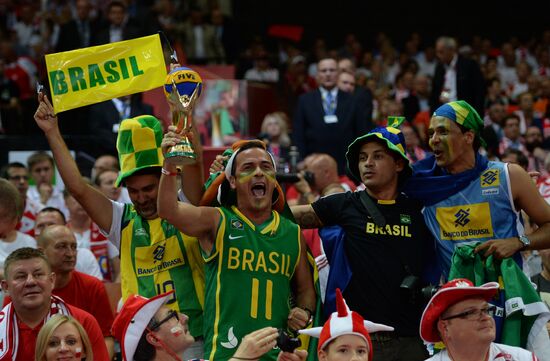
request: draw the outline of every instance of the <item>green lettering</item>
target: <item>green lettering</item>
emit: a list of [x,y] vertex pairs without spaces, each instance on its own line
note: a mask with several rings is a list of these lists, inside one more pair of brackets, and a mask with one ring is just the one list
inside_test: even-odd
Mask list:
[[111,83],[118,82],[116,81],[120,80],[120,76],[118,72],[114,69],[117,67],[117,63],[114,61],[110,60],[110,61],[105,62],[104,67],[105,71],[109,74],[111,75],[107,76],[106,80]]
[[[72,91],[76,91],[83,90],[87,88],[85,79],[84,78],[84,73],[82,68],[78,67],[71,67],[73,68],[68,68],[68,71],[71,83]],[[80,89],[79,87],[80,84]]]
[[88,66],[89,78],[89,84],[90,88],[94,87],[98,84],[103,85],[107,84],[106,83],[100,70],[99,66],[96,64],[89,64]]
[[144,74],[143,70],[139,69],[137,60],[135,56],[130,56],[129,59],[132,70],[133,75],[136,76]]
[[55,70],[55,71],[48,72],[51,80],[53,93],[55,95],[59,95],[64,94],[68,92],[68,88],[67,84],[65,80],[65,75],[63,71],[59,70]]
[[129,77],[128,69],[126,61],[123,57],[122,59],[119,59],[119,65],[120,69],[123,79],[128,79]]

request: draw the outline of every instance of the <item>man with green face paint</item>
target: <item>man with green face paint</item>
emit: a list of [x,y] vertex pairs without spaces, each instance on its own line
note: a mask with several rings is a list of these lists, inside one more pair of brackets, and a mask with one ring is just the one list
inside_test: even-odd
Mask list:
[[[245,335],[257,329],[268,326],[296,330],[303,328],[308,324],[315,309],[316,297],[311,273],[306,258],[306,246],[299,226],[280,215],[284,201],[283,193],[275,178],[275,162],[262,141],[241,141],[233,144],[233,150],[223,174],[213,182],[209,188],[216,189],[220,186],[220,207],[196,207],[176,200],[175,166],[165,161],[159,191],[158,205],[159,215],[180,229],[184,228],[199,239],[205,264],[206,283],[205,292],[205,358],[212,360],[227,360],[232,356]],[[180,137],[171,126],[163,141],[163,150],[177,143]],[[275,360],[280,350],[272,348],[260,360]],[[296,307],[290,305],[291,292],[295,295]]]
[[[429,143],[434,155],[414,165],[414,175],[409,181],[405,190],[408,195],[422,200],[426,204],[423,212],[427,224],[437,241],[437,256],[443,275],[447,278],[454,248],[462,244],[482,242],[475,250],[486,257],[493,254],[498,258],[514,257],[520,264],[521,258],[519,251],[550,248],[550,207],[539,194],[529,175],[518,165],[489,160],[478,152],[480,146],[485,144],[480,135],[483,128],[483,121],[477,112],[465,101],[455,101],[443,105],[434,112],[429,124]],[[520,210],[524,211],[540,228],[528,236],[525,235]]]

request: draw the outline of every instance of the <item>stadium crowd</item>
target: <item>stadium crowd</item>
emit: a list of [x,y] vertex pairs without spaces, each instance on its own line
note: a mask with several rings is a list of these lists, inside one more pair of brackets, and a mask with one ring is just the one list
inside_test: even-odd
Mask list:
[[[550,29],[530,40],[513,37],[499,45],[480,35],[464,43],[445,35],[428,44],[414,31],[401,47],[383,33],[377,33],[374,47],[366,48],[355,34],[348,34],[340,46],[329,46],[321,36],[310,46],[288,40],[279,41],[276,48],[259,35],[241,52],[233,46],[237,35],[231,19],[217,6],[203,8],[172,0],[157,0],[153,2],[76,0],[67,2],[7,1],[0,9],[0,132],[3,136],[44,137],[50,148],[33,152],[24,160],[0,165],[0,273],[3,307],[0,316],[0,360],[209,360],[528,360],[550,360],[550,36]],[[188,131],[198,162],[176,166],[167,153],[183,139],[174,126],[165,127],[138,93],[54,115],[49,93],[36,88],[48,82],[44,55],[141,37],[162,31],[185,66],[223,64],[236,66],[236,79],[271,87],[282,100],[279,111],[266,114],[259,134],[248,134],[236,118],[221,139],[227,149],[210,164],[204,164],[203,147],[211,145],[198,126]],[[93,169],[80,169],[64,141],[65,134],[93,134],[99,141]],[[205,183],[204,167],[211,168]],[[207,123],[205,132],[215,132]]]

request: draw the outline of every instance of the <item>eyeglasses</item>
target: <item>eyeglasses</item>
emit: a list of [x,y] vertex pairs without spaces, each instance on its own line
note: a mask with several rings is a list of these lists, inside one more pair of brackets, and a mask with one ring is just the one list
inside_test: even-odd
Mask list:
[[163,324],[170,320],[170,319],[175,318],[179,323],[179,315],[177,311],[171,310],[170,310],[167,316],[163,319],[159,321],[154,321],[156,320],[152,319],[148,327],[150,331],[153,331],[157,329]]
[[495,313],[496,309],[496,306],[492,305],[479,309],[475,309],[467,311],[454,315],[449,316],[444,318],[441,318],[441,320],[448,320],[458,318],[469,320],[478,320],[483,315],[487,315],[493,317]]

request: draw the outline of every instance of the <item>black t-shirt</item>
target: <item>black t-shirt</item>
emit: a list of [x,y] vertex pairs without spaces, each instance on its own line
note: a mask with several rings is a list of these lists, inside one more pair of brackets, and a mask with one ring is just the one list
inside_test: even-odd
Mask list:
[[346,192],[332,195],[322,198],[312,204],[314,210],[324,225],[340,225],[346,233],[344,248],[353,274],[350,282],[343,294],[350,309],[360,313],[364,318],[374,322],[383,323],[393,327],[398,335],[409,336],[418,335],[419,323],[424,302],[418,299],[416,303],[411,302],[407,293],[400,289],[401,283],[409,273],[421,277],[426,262],[433,253],[433,239],[423,220],[420,204],[401,194],[394,202],[377,203],[376,199],[371,198],[386,219],[386,225],[384,229],[377,227],[361,202],[359,192]]

